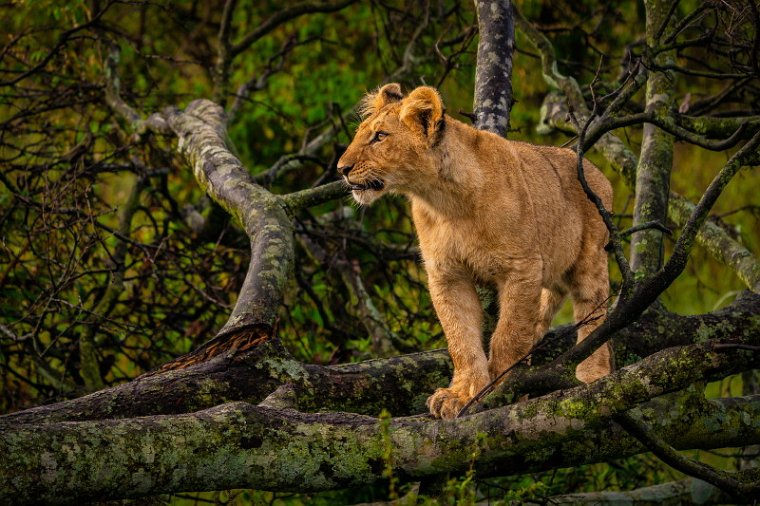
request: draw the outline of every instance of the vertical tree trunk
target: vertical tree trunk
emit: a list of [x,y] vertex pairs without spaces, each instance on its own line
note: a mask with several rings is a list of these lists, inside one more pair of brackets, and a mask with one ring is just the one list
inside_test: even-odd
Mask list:
[[[633,226],[648,222],[655,221],[665,224],[667,217],[670,175],[673,157],[673,136],[647,122],[643,128],[642,147],[636,174],[634,217]],[[663,232],[655,228],[650,228],[634,233],[631,242],[631,268],[638,276],[654,273],[661,267],[663,259]],[[646,110],[662,116],[668,115],[674,100],[674,76],[672,72],[654,70],[649,74],[646,92]],[[658,47],[663,24],[668,23],[669,3],[661,0],[646,0],[646,42],[649,49]],[[654,60],[657,65],[674,65],[674,51],[665,51],[656,56]]]
[[476,128],[489,131],[505,137],[509,128],[509,118],[513,100],[511,79],[512,71],[512,58],[514,46],[514,23],[512,9],[510,0],[496,0],[492,1],[474,0],[478,19],[479,37],[475,83],[474,105],[475,123]]

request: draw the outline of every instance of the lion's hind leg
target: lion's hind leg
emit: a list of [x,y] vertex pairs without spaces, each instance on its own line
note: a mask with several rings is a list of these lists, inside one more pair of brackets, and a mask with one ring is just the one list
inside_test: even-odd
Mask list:
[[[606,253],[602,248],[581,258],[573,269],[571,284],[571,295],[573,300],[574,316],[577,327],[577,341],[581,342],[604,322],[607,312],[607,306],[609,295],[609,285]],[[590,383],[609,374],[612,370],[613,359],[612,350],[608,341],[585,360],[579,364],[576,370],[576,377],[585,383]]]

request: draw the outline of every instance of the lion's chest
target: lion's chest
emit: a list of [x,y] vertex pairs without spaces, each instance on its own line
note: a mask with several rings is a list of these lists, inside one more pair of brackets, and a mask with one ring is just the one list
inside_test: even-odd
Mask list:
[[490,219],[442,219],[416,212],[414,217],[423,257],[430,268],[466,268],[474,278],[489,282],[497,281],[505,276],[515,261],[530,258],[540,259],[541,253],[527,246],[535,242],[508,233],[509,225],[508,220],[502,215],[500,223]]

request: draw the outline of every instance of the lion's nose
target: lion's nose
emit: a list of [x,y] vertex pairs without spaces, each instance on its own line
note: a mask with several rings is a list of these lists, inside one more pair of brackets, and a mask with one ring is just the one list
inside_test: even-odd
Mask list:
[[344,166],[338,167],[337,170],[344,176],[348,176],[349,172],[353,169],[353,165],[346,165]]

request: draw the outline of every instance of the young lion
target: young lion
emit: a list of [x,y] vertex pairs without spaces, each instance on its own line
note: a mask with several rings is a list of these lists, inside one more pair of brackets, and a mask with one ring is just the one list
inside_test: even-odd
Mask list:
[[[432,87],[418,87],[405,98],[398,83],[384,86],[364,99],[364,119],[338,165],[356,201],[367,206],[386,192],[398,192],[408,196],[428,276],[431,297],[446,336],[455,371],[449,388],[440,388],[426,401],[434,417],[453,418],[480,389],[526,354],[546,330],[567,293],[573,298],[575,321],[584,323],[578,330],[579,342],[603,322],[609,290],[606,251],[608,232],[594,204],[589,201],[576,177],[577,154],[569,150],[510,141],[488,132],[477,130],[446,115],[439,93]],[[490,356],[487,360],[481,340],[482,310],[475,288],[476,280],[496,284],[499,295],[499,319],[490,343]],[[605,344],[577,367],[577,378],[589,383],[611,372],[611,349]],[[584,159],[584,173],[589,184],[608,209],[612,206],[611,184],[595,166]]]

